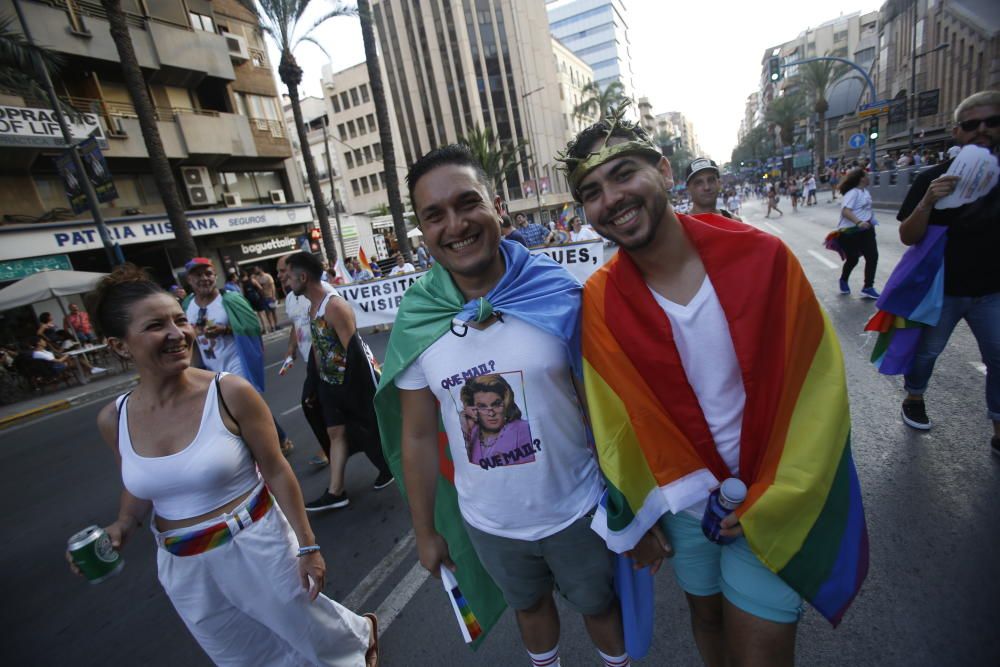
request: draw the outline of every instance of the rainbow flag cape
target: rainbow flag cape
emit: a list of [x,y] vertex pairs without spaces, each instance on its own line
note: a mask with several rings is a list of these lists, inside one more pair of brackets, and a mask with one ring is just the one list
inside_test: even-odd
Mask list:
[[[859,484],[850,448],[850,421],[844,364],[835,331],[818,303],[798,261],[781,241],[738,222],[715,215],[677,217],[700,255],[728,321],[746,393],[740,452],[740,476],[748,487],[748,498],[738,511],[748,544],[759,558],[836,626],[861,586],[868,570],[868,538]],[[584,373],[593,431],[608,489],[606,508],[595,516],[595,529],[604,534],[613,551],[627,551],[667,511],[684,509],[670,507],[666,497],[680,489],[685,477],[708,469],[718,481],[732,476],[718,453],[696,396],[688,382],[666,318],[628,254],[621,252],[588,280],[584,293],[583,336]]]
[[907,249],[890,276],[876,305],[878,310],[865,326],[865,331],[876,331],[878,335],[871,359],[880,373],[889,375],[904,374],[908,371],[924,328],[936,325],[939,320],[944,296],[944,255],[948,228],[938,225],[929,225],[921,241]]
[[359,264],[362,269],[370,272],[372,271],[371,266],[365,252],[362,247],[358,246],[358,258]]
[[[435,341],[450,331],[455,319],[485,321],[495,312],[516,317],[554,335],[564,342],[569,360],[574,369],[580,369],[579,332],[580,283],[558,264],[543,254],[533,255],[519,243],[504,240],[499,247],[507,269],[500,281],[485,297],[466,302],[447,271],[438,262],[407,290],[398,312],[385,356],[385,363],[375,398],[375,403],[384,455],[406,499],[400,447],[402,419],[399,396],[394,379]],[[457,569],[454,574],[466,603],[463,610],[476,618],[482,631],[470,644],[475,650],[506,608],[502,594],[481,564],[469,540],[459,513],[457,493],[454,484],[454,466],[443,425],[439,420],[438,448],[439,472],[435,502],[435,527],[444,538]]]
[[[221,290],[223,307],[229,319],[229,324],[233,331],[237,352],[246,375],[245,379],[249,381],[259,393],[263,393],[265,389],[264,356],[260,322],[250,304],[242,294]],[[188,294],[181,306],[186,310],[194,295]]]

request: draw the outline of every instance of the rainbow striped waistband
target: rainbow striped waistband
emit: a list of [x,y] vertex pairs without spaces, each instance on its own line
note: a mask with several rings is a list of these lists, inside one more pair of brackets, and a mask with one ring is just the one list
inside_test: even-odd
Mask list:
[[230,542],[238,532],[245,529],[262,518],[274,504],[274,500],[268,488],[262,484],[252,497],[233,512],[226,515],[225,519],[214,524],[179,535],[163,536],[159,541],[162,548],[176,556],[190,556],[200,554]]

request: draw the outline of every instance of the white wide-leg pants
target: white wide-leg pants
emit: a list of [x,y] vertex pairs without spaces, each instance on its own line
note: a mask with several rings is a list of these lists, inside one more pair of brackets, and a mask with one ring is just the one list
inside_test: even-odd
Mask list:
[[[180,557],[158,548],[158,578],[174,606],[194,638],[217,665],[238,667],[261,666],[272,667],[326,665],[338,667],[363,667],[371,632],[370,621],[321,594],[311,603],[299,580],[296,537],[276,502],[263,518],[237,533],[229,543],[197,555]],[[160,534],[153,528],[159,545],[161,537],[200,528],[196,527]],[[216,518],[201,525],[209,525],[220,520]]]

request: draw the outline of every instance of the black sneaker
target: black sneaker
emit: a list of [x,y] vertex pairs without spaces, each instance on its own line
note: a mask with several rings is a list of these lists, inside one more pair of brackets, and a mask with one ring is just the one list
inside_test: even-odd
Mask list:
[[906,425],[919,430],[929,430],[932,426],[926,412],[924,400],[904,400],[902,404],[902,419]]
[[350,502],[346,492],[338,495],[331,494],[327,489],[320,497],[313,501],[306,504],[305,508],[307,512],[313,512],[339,508],[347,506]]
[[1000,458],[1000,437],[993,436],[991,440],[991,445],[992,453]]
[[393,483],[394,477],[391,472],[387,471],[383,473],[380,473],[374,482],[374,489],[377,490],[383,489]]

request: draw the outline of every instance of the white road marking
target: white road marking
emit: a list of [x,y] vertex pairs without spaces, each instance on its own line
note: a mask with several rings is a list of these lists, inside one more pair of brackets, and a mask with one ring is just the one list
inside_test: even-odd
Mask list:
[[340,603],[349,609],[357,611],[359,607],[377,588],[381,586],[413,548],[415,540],[414,532],[410,530],[393,548],[357,585]]
[[783,235],[784,231],[780,228],[770,223],[766,222],[762,222],[761,225],[772,231],[775,234],[779,235]]
[[978,362],[969,362],[972,367],[985,376],[987,374],[987,370],[986,366],[982,363]]
[[818,261],[829,268],[834,269],[840,268],[839,266],[817,251],[813,250],[808,250],[808,253],[814,257]]
[[380,633],[384,633],[398,615],[427,579],[431,575],[418,561],[390,593],[375,612],[379,620]]
[[291,408],[280,413],[280,416],[286,416],[296,411],[301,409],[301,404],[297,405],[296,405]]
[[269,369],[279,366],[280,366],[284,363],[284,359],[281,360],[268,365],[264,368]]

